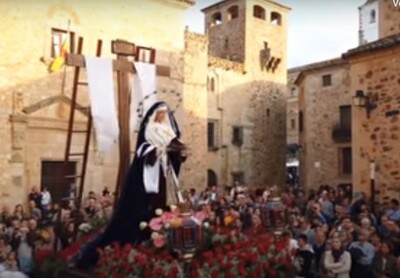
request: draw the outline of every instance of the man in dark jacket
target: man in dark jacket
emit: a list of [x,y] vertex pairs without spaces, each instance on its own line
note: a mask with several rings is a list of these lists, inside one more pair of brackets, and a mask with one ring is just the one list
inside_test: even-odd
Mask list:
[[296,253],[294,261],[295,265],[297,269],[297,277],[306,278],[313,278],[314,276],[314,268],[315,262],[314,253],[312,248],[308,242],[308,240],[307,235],[303,234],[301,234],[298,238],[298,244],[299,248]]

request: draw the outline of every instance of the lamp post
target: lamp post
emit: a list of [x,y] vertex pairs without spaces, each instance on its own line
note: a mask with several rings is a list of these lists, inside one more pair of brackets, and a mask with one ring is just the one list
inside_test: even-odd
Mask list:
[[375,214],[375,190],[375,163],[372,159],[370,162],[370,181],[371,199],[371,208],[373,213]]
[[357,107],[365,108],[367,114],[367,118],[370,118],[370,114],[377,106],[378,97],[377,94],[374,94],[370,93],[366,94],[361,90],[357,90],[355,95],[353,98],[353,105]]

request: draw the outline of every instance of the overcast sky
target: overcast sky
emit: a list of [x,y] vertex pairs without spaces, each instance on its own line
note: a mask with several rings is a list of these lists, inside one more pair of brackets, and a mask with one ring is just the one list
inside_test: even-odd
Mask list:
[[[293,8],[289,15],[288,50],[289,68],[323,60],[337,57],[347,50],[357,46],[358,42],[358,7],[365,3],[367,0],[275,0],[275,1]],[[215,0],[197,0],[195,6],[188,10],[185,16],[186,23],[191,31],[203,33],[204,31],[203,14],[200,10],[205,7],[221,1]]]

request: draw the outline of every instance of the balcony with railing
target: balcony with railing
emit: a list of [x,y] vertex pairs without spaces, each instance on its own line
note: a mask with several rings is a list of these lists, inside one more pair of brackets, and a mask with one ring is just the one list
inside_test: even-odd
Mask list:
[[346,127],[339,124],[338,124],[334,126],[332,130],[332,139],[336,142],[342,143],[347,142],[351,142],[352,136],[351,127]]

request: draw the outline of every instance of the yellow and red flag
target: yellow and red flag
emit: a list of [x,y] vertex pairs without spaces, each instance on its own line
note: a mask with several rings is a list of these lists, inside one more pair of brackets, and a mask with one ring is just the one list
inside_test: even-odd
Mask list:
[[66,58],[69,51],[69,43],[68,36],[66,36],[66,38],[63,43],[59,53],[57,57],[55,57],[55,58],[50,65],[49,70],[50,72],[54,72],[60,70],[63,66],[65,63]]

